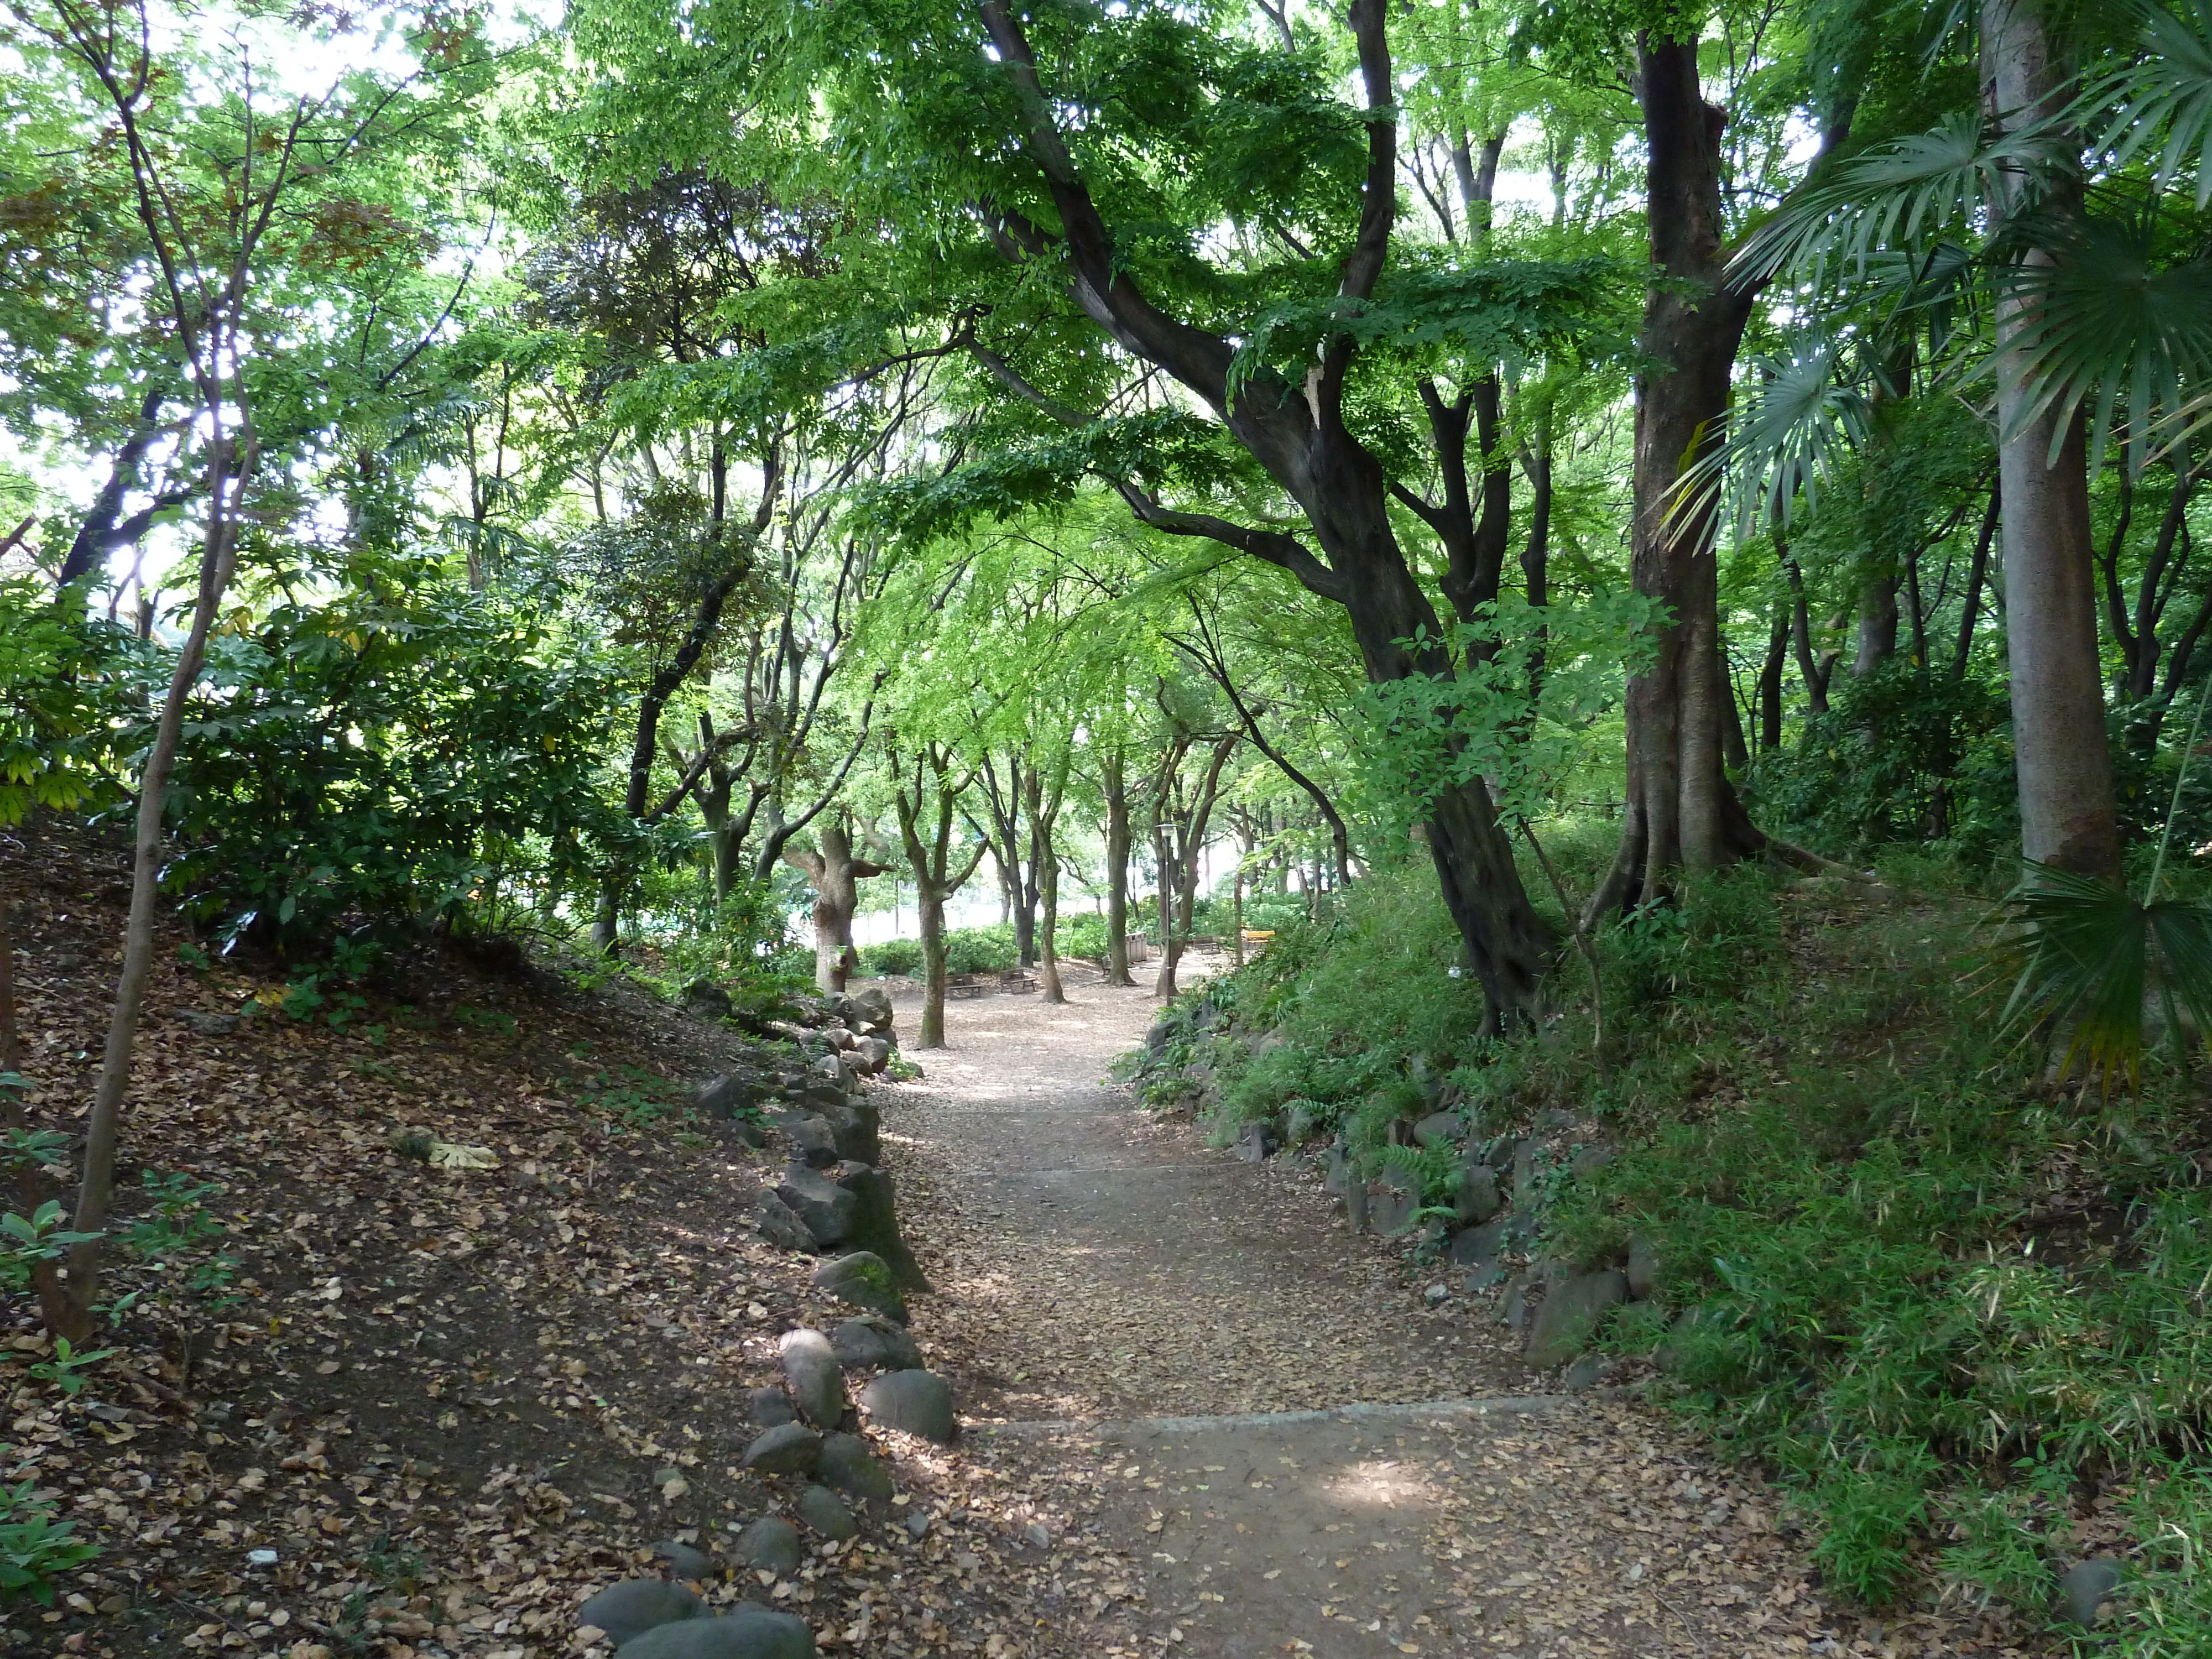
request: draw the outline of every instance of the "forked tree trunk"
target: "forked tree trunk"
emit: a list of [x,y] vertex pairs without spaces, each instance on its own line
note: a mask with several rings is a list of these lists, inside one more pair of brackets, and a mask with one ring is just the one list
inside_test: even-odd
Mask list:
[[1656,655],[1645,672],[1631,677],[1626,695],[1627,799],[1624,834],[1613,867],[1590,901],[1591,915],[1665,898],[1679,871],[1712,869],[1757,852],[1764,845],[1726,778],[1722,749],[1726,697],[1710,508],[1685,506],[1676,490],[1682,472],[1718,438],[1729,404],[1732,367],[1750,311],[1749,296],[1725,289],[1718,165],[1724,114],[1706,102],[1699,88],[1697,43],[1646,37],[1640,42],[1638,87],[1648,148],[1647,193],[1652,262],[1665,276],[1648,290],[1639,346],[1649,364],[1637,377],[1631,565],[1637,592],[1663,603],[1672,619],[1656,630]]
[[[2001,301],[1997,311],[1999,455],[2007,641],[2023,851],[2026,858],[2076,872],[2118,878],[2121,851],[2106,734],[2094,596],[2086,453],[2081,417],[2049,410],[2032,421],[2021,420],[2030,391],[2004,360],[2034,320],[2017,297]],[[2044,119],[2067,100],[2069,76],[2056,60],[2053,40],[2033,0],[1984,0],[1982,11],[1983,80],[1992,119],[2006,131]]]
[[[945,1048],[945,1003],[946,985],[945,904],[972,876],[988,850],[988,842],[980,841],[963,866],[955,872],[951,859],[957,797],[973,776],[955,781],[948,769],[946,755],[933,744],[916,756],[913,773],[915,789],[910,793],[904,789],[905,770],[895,754],[892,762],[901,779],[896,799],[902,842],[917,890],[917,908],[924,961],[924,1000],[918,1048]],[[929,836],[924,840],[925,813]]]
[[1124,760],[1118,750],[1105,756],[1102,763],[1102,778],[1107,808],[1104,854],[1108,879],[1106,915],[1107,954],[1105,983],[1117,987],[1133,987],[1127,939],[1128,901],[1129,822]]
[[825,821],[817,836],[819,851],[785,848],[783,858],[806,875],[817,893],[812,915],[816,936],[816,984],[825,994],[845,990],[853,954],[852,926],[858,902],[857,879],[884,873],[885,866],[854,858],[849,834],[841,823]]

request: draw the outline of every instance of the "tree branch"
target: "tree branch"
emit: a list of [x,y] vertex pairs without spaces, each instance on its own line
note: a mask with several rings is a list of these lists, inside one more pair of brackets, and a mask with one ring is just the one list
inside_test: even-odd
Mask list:
[[1340,604],[1347,602],[1347,583],[1320,561],[1295,538],[1281,532],[1247,528],[1210,514],[1182,512],[1165,508],[1134,485],[1117,481],[1116,487],[1140,521],[1165,533],[1212,539],[1288,571],[1316,595]]

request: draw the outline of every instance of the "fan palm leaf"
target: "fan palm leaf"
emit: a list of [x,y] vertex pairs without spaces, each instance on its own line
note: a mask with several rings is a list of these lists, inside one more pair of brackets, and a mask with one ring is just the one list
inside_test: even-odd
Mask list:
[[2004,902],[2005,914],[2014,927],[1997,959],[2018,973],[2002,1022],[2024,1038],[2041,1030],[2059,1030],[2069,1037],[2060,1070],[2083,1060],[2109,1087],[2116,1079],[2137,1078],[2144,1044],[2143,1012],[2147,990],[2158,995],[2176,1046],[2181,1042],[2181,1013],[2201,1031],[2212,1030],[2212,904],[2197,899],[2137,899],[2108,881],[2027,860],[2022,881]]
[[2197,173],[2196,206],[2202,210],[2212,198],[2212,3],[2191,0],[2185,10],[2172,11],[2137,0],[2144,19],[2139,57],[2091,87],[2082,105],[2114,111],[2097,137],[2098,148],[2108,153],[2115,171],[2155,148],[2157,187],[2164,191],[2192,164]]
[[1992,137],[1984,133],[1978,112],[1961,110],[1930,131],[1894,141],[1837,166],[1828,180],[1793,194],[1747,240],[1729,268],[1732,282],[1764,281],[1785,270],[1820,276],[1833,264],[1863,274],[1879,250],[1920,246],[1945,237],[1970,239],[2002,216],[2022,176],[2037,179],[2068,161],[2052,125]]
[[2071,1029],[2062,1073],[2080,1057],[2100,1075],[2107,1092],[2117,1077],[2139,1077],[2146,988],[2155,988],[2178,1060],[2186,1057],[2181,1015],[2185,1011],[2200,1036],[2212,1030],[2212,903],[2195,899],[2160,900],[2159,889],[2185,782],[2209,699],[2200,698],[2185,744],[2155,858],[2141,902],[2110,881],[2024,860],[2024,877],[2004,903],[2014,926],[1995,954],[1997,963],[2015,968],[2019,975],[2000,1023],[2026,1037],[2035,1032]]
[[[2056,407],[2065,414],[2093,404],[2100,450],[2117,414],[2122,415],[2130,475],[2212,421],[2212,258],[2164,263],[2156,257],[2154,207],[2129,216],[2076,216],[2038,228],[2034,237],[2054,257],[2008,266],[2003,286],[2021,307],[2021,324],[1997,365],[2002,382],[2028,392],[2017,407],[2014,432]],[[2069,427],[2055,422],[2051,459]]]
[[1866,437],[1869,406],[1864,394],[1840,377],[1843,343],[1832,338],[1810,337],[1792,356],[1761,358],[1754,364],[1759,381],[1729,413],[1723,441],[1710,447],[1678,479],[1668,514],[1678,523],[1710,512],[1713,528],[1725,518],[1739,541],[1755,534],[1768,523],[1787,525],[1802,505],[1808,512],[1817,505],[1819,492]]

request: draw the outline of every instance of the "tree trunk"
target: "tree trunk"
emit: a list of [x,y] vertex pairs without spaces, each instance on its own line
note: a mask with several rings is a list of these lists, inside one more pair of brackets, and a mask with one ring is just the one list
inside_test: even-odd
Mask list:
[[[988,850],[988,842],[979,840],[973,854],[956,874],[951,866],[951,844],[957,797],[972,780],[972,774],[954,782],[944,751],[929,744],[915,757],[913,775],[915,787],[910,795],[904,788],[905,767],[895,754],[891,768],[900,779],[896,800],[902,846],[915,879],[918,910],[925,965],[925,994],[919,1047],[945,1048],[944,1010],[945,983],[945,902],[971,878]],[[930,841],[924,842],[921,828],[934,793]]]
[[1646,196],[1652,261],[1666,278],[1648,289],[1639,344],[1649,368],[1637,374],[1631,566],[1637,591],[1667,605],[1671,619],[1656,629],[1656,659],[1629,683],[1626,701],[1627,799],[1623,839],[1613,869],[1591,900],[1591,914],[1662,901],[1679,870],[1710,870],[1758,851],[1764,844],[1725,777],[1722,750],[1724,684],[1711,508],[1683,506],[1676,491],[1680,474],[1718,434],[1729,405],[1731,369],[1751,307],[1748,295],[1724,288],[1718,164],[1724,118],[1700,93],[1697,42],[1647,35],[1639,41],[1638,88],[1648,149]]
[[1728,769],[1740,774],[1748,767],[1749,757],[1739,702],[1727,662],[1724,657],[1717,668],[1720,686],[1723,714],[1722,736],[1723,763]]
[[1157,908],[1162,936],[1161,959],[1155,980],[1154,995],[1164,1000],[1172,998],[1177,991],[1176,971],[1182,945],[1176,927],[1174,861],[1169,811],[1164,803],[1164,790],[1154,802],[1152,832],[1158,878]]
[[1791,630],[1792,604],[1787,597],[1778,597],[1766,653],[1758,684],[1759,723],[1759,748],[1761,753],[1777,751],[1781,746],[1783,675]]
[[785,847],[783,859],[805,874],[817,892],[812,915],[816,937],[816,985],[827,994],[844,991],[854,957],[852,926],[858,902],[857,879],[884,873],[884,866],[854,858],[849,834],[842,823],[826,819],[818,833],[817,852]]
[[[1554,500],[1553,442],[1549,410],[1541,414],[1533,445],[1523,455],[1523,466],[1532,485],[1528,533],[1520,556],[1526,603],[1540,614],[1548,604],[1548,550]],[[1539,620],[1529,664],[1529,700],[1534,709],[1541,696],[1547,660],[1548,626]]]
[[1118,750],[1109,753],[1102,761],[1102,775],[1107,808],[1104,854],[1108,881],[1106,916],[1107,957],[1105,982],[1111,987],[1133,987],[1127,943],[1128,896],[1129,824],[1124,759]]
[[[659,720],[667,702],[681,687],[711,643],[729,598],[751,568],[750,543],[731,553],[726,564],[702,587],[689,628],[673,655],[647,685],[641,700],[627,777],[624,811],[631,819],[643,820],[647,813],[653,763],[659,747]],[[621,896],[628,872],[610,872],[603,884],[592,935],[594,948],[606,953],[615,947]],[[750,526],[756,537],[769,524],[781,485],[781,450],[772,446],[763,459],[762,499]],[[725,533],[726,458],[718,433],[708,460],[714,481],[711,535],[719,540]]]
[[1950,672],[1953,682],[1963,682],[1969,662],[1973,636],[1981,605],[1983,588],[1987,576],[1990,552],[2001,519],[2002,486],[2001,479],[1992,485],[1989,506],[1972,556]]
[[[86,1132],[82,1176],[72,1226],[80,1234],[102,1233],[110,1201],[124,1098],[132,1071],[136,1035],[151,966],[166,789],[177,752],[186,700],[199,676],[208,638],[235,564],[236,538],[251,457],[238,458],[228,437],[217,437],[209,467],[211,485],[192,623],[178,658],[141,775],[134,846],[131,895],[125,935],[123,962]],[[101,1244],[97,1238],[72,1246],[69,1260],[67,1329],[57,1333],[81,1344],[91,1334],[100,1273]]]
[[[2081,416],[2049,410],[2030,422],[2020,419],[2033,391],[2005,361],[2034,323],[2021,299],[2008,298],[1997,308],[1999,430],[2014,434],[2000,445],[2002,561],[2008,606],[2007,638],[2023,852],[2027,859],[2076,872],[2118,879],[2121,850],[2106,734],[2094,584],[2086,452]],[[1994,119],[2007,132],[2045,118],[2068,97],[2068,77],[2058,66],[2040,14],[2030,0],[1984,0],[1982,21],[1983,76]]]
[[1042,901],[1042,864],[1048,854],[1050,826],[1044,821],[1045,809],[1042,769],[1033,761],[1024,784],[1023,802],[1029,823],[1029,855],[1026,869],[1017,872],[1019,903],[1017,909],[1016,935],[1020,967],[1037,966],[1041,959],[1037,933],[1037,917]]
[[[1455,665],[1440,649],[1412,655],[1398,641],[1443,634],[1391,525],[1389,483],[1380,462],[1345,422],[1343,398],[1356,348],[1347,337],[1330,340],[1299,392],[1267,372],[1233,385],[1234,343],[1159,310],[1115,257],[1113,236],[1062,134],[1030,41],[1006,0],[980,0],[979,9],[1024,114],[1028,161],[1040,173],[1060,224],[1055,239],[1011,211],[994,215],[993,234],[1012,258],[1063,260],[1072,295],[1087,315],[1133,356],[1158,365],[1212,406],[1239,443],[1297,502],[1320,546],[1320,556],[1279,529],[1250,530],[1206,514],[1169,512],[1130,483],[1121,491],[1142,522],[1172,533],[1208,537],[1290,571],[1315,594],[1346,606],[1370,680],[1382,684],[1418,673],[1449,679]],[[1486,790],[1479,781],[1448,792],[1430,811],[1429,839],[1446,901],[1490,1006],[1492,1024],[1522,1024],[1533,1016],[1549,942],[1524,890]],[[1356,234],[1338,269],[1338,294],[1356,303],[1370,299],[1387,262],[1397,207],[1399,87],[1391,64],[1385,0],[1352,0],[1347,9],[1366,108],[1367,162]]]
[[[1447,908],[1466,943],[1470,965],[1486,992],[1491,1026],[1517,1024],[1534,1015],[1538,986],[1551,950],[1548,932],[1529,903],[1487,789],[1480,778],[1438,791],[1422,824]],[[1378,499],[1373,523],[1354,535],[1363,508],[1356,491],[1348,489],[1331,498],[1337,507],[1334,533],[1343,544],[1389,542],[1392,558],[1375,555],[1365,566],[1364,579],[1349,585],[1345,601],[1368,680],[1381,685],[1420,674],[1449,679],[1454,665],[1441,648],[1413,653],[1401,641],[1419,638],[1440,639],[1443,632],[1436,613],[1400,557]]]
[[1040,827],[1037,865],[1040,908],[1037,961],[1042,999],[1047,1004],[1064,1004],[1067,1001],[1060,973],[1056,946],[1056,933],[1059,887],[1058,858],[1051,844],[1051,825],[1043,823]]
[[946,994],[946,949],[944,901],[925,883],[917,896],[920,934],[924,962],[924,996],[917,1047],[923,1049],[945,1048],[945,1007]]
[[143,394],[137,417],[111,465],[109,474],[79,526],[56,580],[64,587],[98,571],[112,551],[143,538],[162,506],[177,506],[184,498],[182,492],[173,491],[124,520],[121,507],[129,491],[138,485],[145,458],[163,432],[161,413],[168,396],[164,385],[157,379]]
[[1244,963],[1243,933],[1246,873],[1241,856],[1234,879],[1232,899],[1231,957],[1234,966],[1242,967]]
[[617,953],[623,873],[610,870],[602,873],[590,936],[592,951],[595,954],[610,957]]
[[1865,676],[1895,653],[1900,615],[1897,601],[1897,581],[1894,573],[1884,568],[1869,573],[1861,587],[1857,647],[1851,670],[1854,678]]

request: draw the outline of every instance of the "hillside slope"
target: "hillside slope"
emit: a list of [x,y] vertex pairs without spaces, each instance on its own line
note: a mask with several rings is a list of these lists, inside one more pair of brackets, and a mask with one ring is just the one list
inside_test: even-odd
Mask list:
[[[778,1337],[793,1326],[849,1317],[811,1285],[811,1258],[775,1249],[750,1224],[769,1160],[731,1125],[691,1121],[678,1103],[746,1050],[732,1029],[670,1009],[619,981],[586,992],[520,963],[429,952],[400,964],[341,1028],[269,1011],[286,988],[272,971],[183,965],[172,937],[161,949],[126,1123],[118,1209],[146,1246],[106,1286],[125,1297],[95,1359],[60,1369],[24,1295],[11,1298],[0,1380],[9,1394],[7,1479],[52,1501],[100,1553],[62,1578],[55,1607],[21,1600],[0,1611],[6,1655],[470,1656],[476,1659],[579,1653],[575,1608],[589,1590],[653,1567],[655,1541],[694,1542],[726,1566],[733,1524],[787,1505],[796,1484],[741,1472],[750,1389],[776,1380]],[[959,1455],[878,1434],[896,1459],[899,1497],[866,1513],[856,1540],[815,1545],[801,1571],[780,1581],[710,1574],[710,1601],[750,1594],[801,1612],[827,1649],[860,1632],[1006,1656],[1032,1652],[1028,1528],[1066,1534],[1071,1517]],[[117,848],[47,830],[2,847],[33,1115],[65,1127],[89,1096],[127,891]],[[438,1169],[401,1149],[409,1130],[490,1153],[489,1168]],[[937,1361],[924,1300],[914,1328]]]

